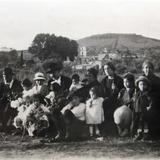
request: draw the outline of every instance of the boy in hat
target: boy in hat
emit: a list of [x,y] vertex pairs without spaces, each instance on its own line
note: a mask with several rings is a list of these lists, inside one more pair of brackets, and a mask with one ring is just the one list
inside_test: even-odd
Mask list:
[[152,102],[152,97],[150,95],[150,85],[151,85],[149,80],[145,77],[144,76],[140,76],[136,81],[136,85],[138,90],[135,96],[134,112],[133,117],[132,134],[134,136],[134,140],[139,140],[144,139],[148,136],[144,136],[148,134],[148,131],[145,135],[145,126],[146,126],[148,130],[148,119],[149,111],[151,110],[153,101]]

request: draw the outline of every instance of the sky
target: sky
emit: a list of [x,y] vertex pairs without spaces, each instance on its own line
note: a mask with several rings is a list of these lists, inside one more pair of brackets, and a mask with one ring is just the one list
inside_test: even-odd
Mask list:
[[110,33],[134,33],[153,38],[160,39],[160,0],[0,0],[0,47],[10,47],[19,50],[23,49],[27,49],[31,44],[35,36],[39,33],[47,33],[54,34],[57,36],[62,36],[77,40],[85,37],[97,34]]

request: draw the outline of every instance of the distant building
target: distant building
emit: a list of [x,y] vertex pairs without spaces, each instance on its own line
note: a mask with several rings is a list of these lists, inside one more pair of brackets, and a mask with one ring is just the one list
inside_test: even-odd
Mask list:
[[27,61],[34,59],[33,58],[33,54],[32,54],[27,50],[21,50],[17,51],[18,56],[20,57],[23,52],[23,59]]
[[79,53],[80,56],[85,57],[87,56],[87,49],[84,45],[83,47],[80,47],[79,50],[80,50]]
[[109,53],[108,52],[107,48],[104,48],[103,52],[105,53]]
[[116,53],[109,53],[108,56],[109,59],[113,59],[117,60],[121,59],[121,55],[120,55]]
[[103,60],[106,56],[106,54],[105,53],[101,53],[99,54],[98,55],[98,60]]

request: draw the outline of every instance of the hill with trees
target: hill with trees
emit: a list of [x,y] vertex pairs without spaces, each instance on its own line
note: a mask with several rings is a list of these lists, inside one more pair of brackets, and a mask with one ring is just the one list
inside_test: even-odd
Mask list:
[[[84,45],[87,49],[87,54],[90,55],[98,55],[98,54],[104,52],[105,47],[107,50],[106,54],[110,53],[114,53],[118,54],[122,57],[121,60],[114,60],[116,65],[117,65],[117,68],[123,72],[134,70],[135,71],[141,72],[141,65],[144,60],[147,59],[151,60],[155,66],[156,71],[160,72],[160,40],[142,36],[143,35],[131,34],[125,34],[107,33],[109,34],[105,34],[93,35],[89,37],[84,38],[77,41],[80,47]],[[142,58],[137,58],[140,57]]]
[[126,50],[126,49],[131,51],[134,52],[141,50],[153,48],[160,47],[160,40],[155,39],[142,36],[143,35],[131,34],[119,34],[110,33],[106,34],[103,34],[95,35],[81,39],[80,39],[77,41],[79,45],[80,46],[84,46],[88,48],[90,50],[92,50],[91,54],[98,54],[102,49],[107,48],[107,50],[119,50],[121,51]]

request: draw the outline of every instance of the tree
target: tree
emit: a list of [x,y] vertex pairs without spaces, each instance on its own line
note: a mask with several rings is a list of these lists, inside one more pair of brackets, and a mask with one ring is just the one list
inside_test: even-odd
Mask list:
[[4,67],[5,66],[9,64],[15,65],[18,58],[17,53],[17,51],[15,50],[13,50],[8,52],[2,51],[0,53],[0,66]]
[[71,40],[65,37],[60,36],[58,37],[53,34],[46,34],[40,33],[42,34],[37,34],[34,39],[31,46],[29,47],[29,51],[33,54],[37,56],[41,61],[45,61],[43,60],[54,58],[52,59],[60,58],[63,62],[68,56],[72,62],[77,54],[78,56],[78,45],[76,41],[75,40]]
[[21,51],[20,62],[20,66],[22,67],[24,63],[23,56],[23,51]]

